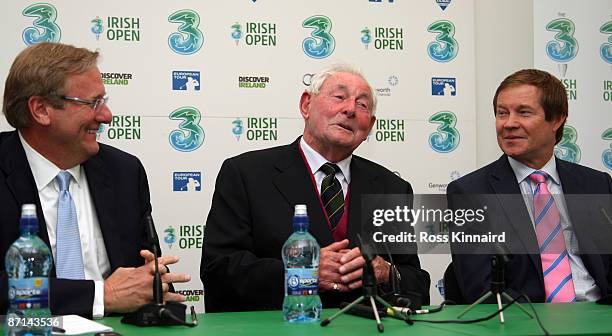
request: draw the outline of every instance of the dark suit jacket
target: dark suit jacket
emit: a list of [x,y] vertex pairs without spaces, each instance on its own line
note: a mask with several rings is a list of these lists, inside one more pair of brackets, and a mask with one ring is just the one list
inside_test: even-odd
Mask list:
[[[507,251],[523,253],[511,255],[506,267],[505,275],[507,292],[514,297],[525,292],[533,302],[544,302],[545,296],[542,267],[534,228],[514,173],[506,155],[502,155],[498,160],[449,184],[446,192],[450,209],[459,208],[458,202],[462,202],[470,196],[492,194],[502,195],[497,202],[488,203],[487,212],[494,213],[495,220],[494,227],[503,228],[506,232]],[[610,224],[604,219],[589,216],[601,216],[600,208],[585,209],[593,205],[588,197],[575,197],[570,199],[570,194],[612,194],[612,180],[609,174],[562,160],[556,159],[556,166],[562,185],[571,222],[581,250],[581,258],[589,273],[593,277],[603,297],[612,291],[612,260],[609,254],[591,254],[599,248],[592,245],[605,246],[610,244],[602,238],[609,235]],[[453,254],[453,266],[458,284],[466,303],[472,303],[490,289],[490,257],[486,255]],[[595,220],[604,221],[603,230],[593,228]],[[503,195],[517,195],[510,198]],[[584,198],[584,204],[579,203]],[[590,254],[583,254],[588,250]]]
[[[295,204],[306,204],[310,221],[310,232],[322,247],[334,242],[308,170],[300,154],[299,138],[293,144],[263,150],[250,152],[225,160],[218,175],[211,208],[205,229],[202,253],[201,276],[205,288],[206,312],[280,309],[284,296],[284,267],[281,257],[281,249],[285,241],[292,233],[292,219]],[[352,247],[356,246],[356,235],[362,230],[358,221],[361,194],[411,194],[412,190],[409,184],[382,166],[354,155],[351,164],[351,177],[348,234]],[[429,303],[429,274],[421,269],[417,254],[393,256],[402,277],[401,290],[420,293],[424,302]],[[356,290],[350,295],[326,292],[320,294],[325,308],[337,306],[340,302],[355,298],[362,290]]]
[[[85,170],[92,199],[98,218],[112,272],[119,267],[137,267],[143,265],[143,260],[139,255],[139,250],[151,248],[146,242],[146,230],[142,217],[151,210],[148,182],[143,166],[136,157],[101,143],[99,153],[82,164]],[[45,219],[42,213],[36,185],[23,148],[16,131],[0,133],[0,300],[0,314],[5,314],[8,302],[7,292],[7,277],[4,257],[9,247],[19,236],[19,224],[21,205],[25,203],[36,203],[39,222],[39,236],[49,245]],[[88,317],[92,315],[94,292],[94,281],[56,279],[54,268],[50,275],[50,303],[52,314],[77,314]]]

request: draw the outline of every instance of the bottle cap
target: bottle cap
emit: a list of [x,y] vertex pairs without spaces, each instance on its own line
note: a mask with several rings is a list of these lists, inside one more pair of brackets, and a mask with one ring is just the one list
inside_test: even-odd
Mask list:
[[302,216],[306,216],[307,214],[307,206],[304,204],[298,204],[296,205],[295,206],[295,210],[294,214],[295,216],[299,215]]
[[36,217],[36,205],[34,204],[23,204],[22,207],[22,211],[21,216],[24,217]]
[[32,204],[22,204],[22,212],[20,222],[20,229],[21,233],[27,232],[31,233],[38,232],[38,224],[36,212],[36,205]]

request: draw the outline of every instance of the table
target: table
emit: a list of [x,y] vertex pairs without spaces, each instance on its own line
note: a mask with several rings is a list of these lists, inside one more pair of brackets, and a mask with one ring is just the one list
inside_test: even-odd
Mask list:
[[[120,317],[108,317],[99,321],[125,336],[130,335],[144,335],[148,336],[167,335],[204,335],[208,336],[219,335],[261,335],[306,336],[329,335],[337,336],[348,335],[378,335],[375,321],[350,315],[340,316],[327,327],[321,327],[317,324],[289,324],[284,322],[280,311],[264,311],[260,312],[214,313],[199,315],[199,326],[192,328],[178,326],[172,327],[155,327],[141,328],[120,323]],[[436,324],[417,322],[411,327],[404,322],[387,317],[383,321],[385,328],[384,335],[426,335],[430,336],[471,335],[544,335],[534,319],[529,319],[518,307],[512,306],[505,311],[506,324],[501,325],[497,317],[485,322],[474,324]],[[590,302],[569,304],[533,304],[542,322],[551,335],[612,335],[612,306],[603,306]],[[454,319],[466,306],[447,306],[442,312],[418,316],[414,318],[438,320]],[[462,319],[471,319],[485,316],[497,310],[495,305],[482,304],[469,313]],[[337,309],[324,309],[323,318],[331,316]]]

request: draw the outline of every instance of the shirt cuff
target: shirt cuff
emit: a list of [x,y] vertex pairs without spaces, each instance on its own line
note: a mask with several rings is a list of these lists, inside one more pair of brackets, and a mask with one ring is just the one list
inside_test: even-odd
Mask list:
[[104,281],[94,281],[95,288],[94,295],[92,314],[94,319],[99,319],[104,317]]

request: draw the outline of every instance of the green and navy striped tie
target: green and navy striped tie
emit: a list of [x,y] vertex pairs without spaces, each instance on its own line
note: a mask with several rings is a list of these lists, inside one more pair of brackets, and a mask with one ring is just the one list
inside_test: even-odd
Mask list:
[[333,231],[344,213],[344,197],[340,181],[335,177],[336,173],[340,171],[339,167],[332,163],[327,162],[319,169],[326,175],[323,179],[321,185],[321,198]]

